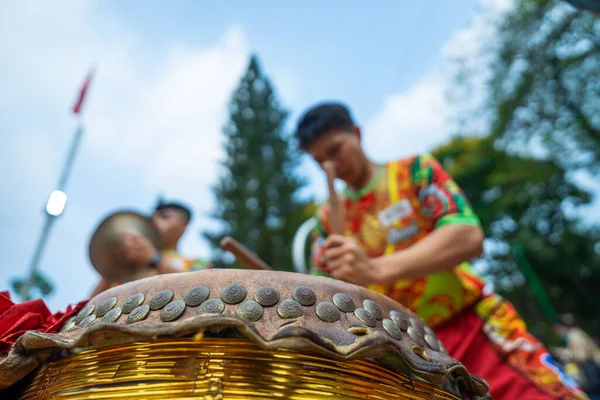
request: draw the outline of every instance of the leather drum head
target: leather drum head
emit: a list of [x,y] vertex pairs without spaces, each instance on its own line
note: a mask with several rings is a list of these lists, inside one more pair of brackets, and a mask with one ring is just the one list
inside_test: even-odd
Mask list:
[[110,215],[101,222],[90,240],[89,249],[89,256],[92,264],[102,277],[114,282],[128,282],[152,275],[152,270],[144,266],[139,266],[129,262],[123,256],[122,246],[124,242],[121,233],[130,231],[139,234],[149,239],[158,250],[160,246],[158,233],[152,223],[150,218],[132,211],[120,211]]
[[[0,391],[33,371],[53,354],[58,356],[42,368],[22,399],[35,399],[66,395],[71,399],[138,397],[142,390],[147,398],[179,399],[186,398],[256,398],[401,399],[450,399],[479,398],[489,392],[487,383],[467,370],[461,363],[449,356],[434,331],[412,312],[390,298],[365,288],[328,278],[277,271],[255,270],[209,269],[200,271],[164,274],[134,281],[108,289],[91,299],[64,323],[60,332],[55,334],[29,331],[19,338],[4,361],[0,357]],[[358,365],[353,362],[368,362],[370,366]]]

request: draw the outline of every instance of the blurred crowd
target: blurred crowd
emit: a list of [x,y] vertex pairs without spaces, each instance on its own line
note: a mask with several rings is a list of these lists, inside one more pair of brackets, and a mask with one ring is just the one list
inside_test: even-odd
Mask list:
[[573,316],[569,314],[562,316],[560,320],[554,326],[555,333],[561,338],[562,342],[561,346],[553,348],[552,352],[555,357],[562,365],[566,373],[580,385],[592,400],[600,399],[600,351],[597,342],[593,339],[577,325]]

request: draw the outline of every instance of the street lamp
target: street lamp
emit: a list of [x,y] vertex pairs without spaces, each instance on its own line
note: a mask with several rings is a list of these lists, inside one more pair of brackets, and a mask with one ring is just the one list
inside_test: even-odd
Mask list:
[[52,217],[56,217],[60,216],[63,212],[65,208],[67,200],[67,196],[65,192],[57,189],[57,190],[52,191],[50,195],[46,204],[46,213]]

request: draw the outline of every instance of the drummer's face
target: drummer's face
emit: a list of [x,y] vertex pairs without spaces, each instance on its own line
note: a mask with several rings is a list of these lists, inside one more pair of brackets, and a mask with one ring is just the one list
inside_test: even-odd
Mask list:
[[335,163],[336,177],[345,181],[348,185],[352,186],[364,175],[362,169],[364,165],[365,156],[362,149],[360,141],[360,129],[356,126],[353,131],[349,132],[345,131],[332,131],[324,134],[315,139],[308,147],[307,151],[322,168],[324,162],[329,161]]
[[183,214],[177,210],[173,209],[163,209],[155,212],[152,218],[154,224],[159,232],[162,240],[167,242],[180,239],[179,238],[184,232],[187,226],[187,221]]

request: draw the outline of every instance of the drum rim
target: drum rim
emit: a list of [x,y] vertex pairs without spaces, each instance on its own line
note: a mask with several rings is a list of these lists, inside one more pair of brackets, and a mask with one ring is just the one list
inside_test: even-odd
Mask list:
[[[24,392],[23,399],[36,398],[39,394],[39,387],[43,387],[47,395],[55,396],[67,392],[72,396],[80,392],[83,399],[91,389],[97,396],[102,394],[97,390],[99,385],[114,396],[117,390],[125,395],[130,391],[139,391],[137,385],[149,381],[148,390],[156,390],[152,382],[158,382],[162,394],[171,391],[170,398],[190,394],[184,382],[205,382],[205,378],[213,374],[225,377],[223,383],[224,388],[251,384],[256,377],[264,374],[277,378],[283,392],[300,389],[299,395],[306,389],[319,390],[332,394],[353,393],[357,380],[364,380],[363,392],[370,387],[380,397],[388,395],[394,398],[399,394],[410,394],[412,398],[428,398],[432,395],[439,399],[458,400],[461,396],[447,387],[442,387],[390,369],[375,362],[366,360],[334,361],[327,357],[304,353],[290,349],[265,350],[246,338],[198,338],[191,337],[154,339],[83,351],[78,354],[45,364]],[[199,371],[205,375],[184,374],[169,367],[188,363],[181,363],[200,354],[205,366]],[[249,369],[234,365],[235,374],[227,374],[229,364],[234,360],[240,360],[241,364],[255,365]],[[108,378],[114,370],[115,364],[125,372],[116,382]],[[289,367],[299,365],[292,379],[285,379],[289,374]],[[144,365],[138,365],[136,358],[141,352],[145,352]],[[199,383],[200,387],[194,384],[194,392],[208,389]],[[302,365],[311,365],[310,372],[303,373]],[[263,379],[263,383],[269,385],[270,379]],[[333,377],[336,382],[329,382],[328,376]],[[70,371],[67,377],[62,371]],[[175,385],[169,390],[169,384]]]

